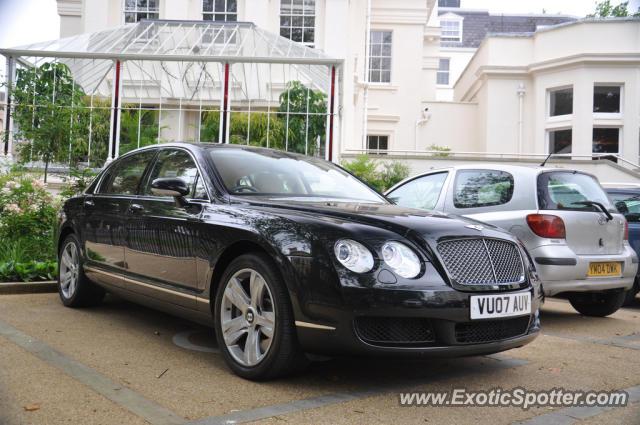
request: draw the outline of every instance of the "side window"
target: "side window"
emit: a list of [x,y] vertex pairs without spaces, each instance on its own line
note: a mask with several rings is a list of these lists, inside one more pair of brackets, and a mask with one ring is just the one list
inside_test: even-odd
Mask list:
[[156,151],[154,150],[148,150],[127,157],[119,161],[113,165],[112,170],[108,171],[100,187],[99,193],[108,194],[131,195],[136,195],[145,170],[147,166],[152,159]]
[[149,181],[145,189],[144,194],[153,196],[151,189],[151,183],[158,178],[180,178],[184,180],[190,189],[190,193],[186,197],[193,199],[207,199],[206,189],[202,180],[199,175],[197,167],[193,159],[187,152],[180,150],[163,150],[159,155],[150,176]]
[[441,173],[431,174],[423,177],[417,178],[401,186],[387,196],[396,204],[412,208],[423,209],[434,209],[438,201],[443,185],[449,172],[443,172]]
[[492,206],[504,204],[510,201],[513,195],[514,183],[513,176],[509,173],[496,170],[465,170],[457,172],[454,188],[454,206],[457,208],[470,208]]

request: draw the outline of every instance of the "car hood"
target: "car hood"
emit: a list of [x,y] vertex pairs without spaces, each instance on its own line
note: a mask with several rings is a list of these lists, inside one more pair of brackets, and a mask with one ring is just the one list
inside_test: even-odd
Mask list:
[[293,210],[313,215],[328,216],[352,222],[384,228],[406,237],[418,235],[432,245],[443,239],[462,237],[477,237],[481,236],[515,240],[510,234],[492,225],[457,216],[399,206],[394,204],[372,203],[326,199],[310,201],[297,198],[269,197],[249,197],[241,199],[255,206],[262,206],[270,209],[287,210]]

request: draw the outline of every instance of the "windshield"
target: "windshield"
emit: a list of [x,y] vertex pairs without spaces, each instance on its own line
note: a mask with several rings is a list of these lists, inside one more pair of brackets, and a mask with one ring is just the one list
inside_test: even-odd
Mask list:
[[596,206],[583,204],[583,202],[595,202],[600,203],[608,210],[615,211],[609,199],[595,178],[589,175],[573,172],[549,172],[538,175],[538,197],[540,209],[547,210],[568,210],[600,211]]
[[209,152],[216,168],[222,179],[229,193],[236,195],[251,196],[278,196],[290,199],[316,201],[320,198],[379,203],[388,203],[383,197],[363,183],[335,165],[319,159],[279,151],[236,148],[210,148]]

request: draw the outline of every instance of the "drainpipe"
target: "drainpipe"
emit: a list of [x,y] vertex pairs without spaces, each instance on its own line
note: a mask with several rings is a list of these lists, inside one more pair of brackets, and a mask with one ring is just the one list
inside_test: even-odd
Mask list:
[[423,117],[422,119],[418,119],[415,124],[415,130],[414,149],[417,153],[418,149],[418,135],[419,127],[423,124],[427,122],[428,122],[431,117],[431,112],[429,112],[429,108],[428,107],[423,109]]
[[524,96],[526,91],[523,83],[520,83],[517,92],[519,99],[519,111],[518,132],[519,130],[518,137],[518,152],[521,156],[523,152],[523,106]]
[[363,106],[363,135],[362,142],[363,150],[367,150],[367,136],[368,114],[368,102],[369,80],[369,57],[370,43],[371,21],[371,0],[367,0],[366,25],[365,44],[364,67],[364,77],[363,79],[364,83]]

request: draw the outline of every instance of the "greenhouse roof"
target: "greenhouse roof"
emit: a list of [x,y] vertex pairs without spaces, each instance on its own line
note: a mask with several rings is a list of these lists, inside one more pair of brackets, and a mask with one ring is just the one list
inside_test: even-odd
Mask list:
[[238,63],[237,62],[333,65],[341,64],[341,60],[327,56],[321,52],[259,28],[252,23],[243,22],[187,21],[163,20],[144,20],[134,24],[129,24],[93,33],[84,34],[47,42],[43,42],[12,48],[0,48],[0,53],[6,56],[19,57],[39,57],[130,60],[182,61]]

